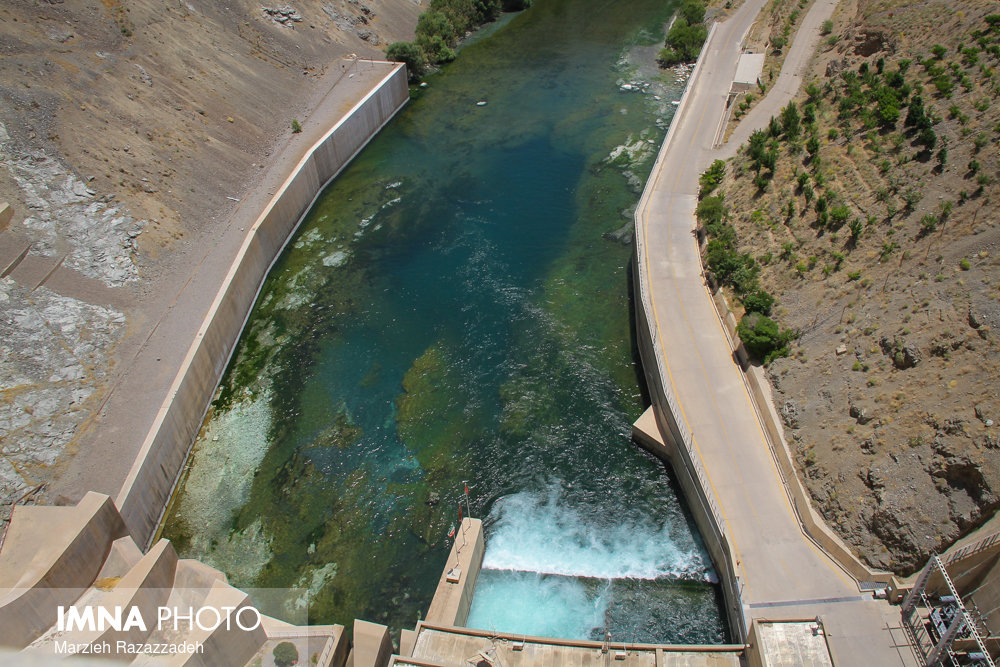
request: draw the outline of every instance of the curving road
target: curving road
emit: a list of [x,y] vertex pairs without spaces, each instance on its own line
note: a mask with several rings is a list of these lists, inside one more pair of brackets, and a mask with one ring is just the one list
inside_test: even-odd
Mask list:
[[734,363],[730,344],[703,277],[699,247],[694,233],[699,175],[713,159],[733,155],[736,143],[765,122],[795,94],[819,34],[819,26],[832,12],[836,0],[819,0],[807,13],[773,90],[741,124],[730,143],[719,150],[712,150],[744,38],[765,0],[748,0],[711,34],[698,73],[694,76],[652,173],[636,220],[639,249],[637,254],[653,337],[660,349],[662,382],[677,396],[682,420],[693,436],[695,454],[701,461],[737,558],[745,609],[750,618],[805,619],[822,616],[833,658],[838,665],[882,665],[917,664],[902,635],[898,610],[859,591],[855,581],[805,537],[791,506],[738,366]]

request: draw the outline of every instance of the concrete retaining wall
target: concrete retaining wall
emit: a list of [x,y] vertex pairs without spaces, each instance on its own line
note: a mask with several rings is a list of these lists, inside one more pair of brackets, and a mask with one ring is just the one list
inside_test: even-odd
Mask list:
[[115,540],[125,535],[125,527],[114,505],[107,496],[89,491],[76,507],[20,506],[15,509],[0,564],[3,574],[0,578],[0,645],[23,648],[57,622],[57,606],[72,605],[97,577]]
[[780,417],[774,407],[768,382],[761,368],[748,364],[745,350],[735,330],[735,319],[721,290],[717,290],[713,296],[716,311],[730,335],[730,343],[744,372],[743,376],[759,420],[768,439],[768,443],[797,516],[805,534],[839,564],[858,582],[880,582],[888,584],[892,578],[892,573],[872,570],[859,560],[845,543],[828,527],[823,519],[813,508],[807,492],[798,476],[784,435]]
[[210,401],[237,342],[268,270],[321,191],[409,99],[405,66],[386,63],[391,69],[381,82],[326,134],[304,157],[251,228],[193,342],[116,501],[126,525],[140,545],[147,546],[152,538],[209,406]]
[[[637,442],[653,454],[671,464],[719,577],[726,600],[727,620],[736,641],[743,641],[747,635],[747,615],[742,600],[742,585],[737,574],[736,561],[719,511],[710,493],[704,472],[693,452],[693,440],[676,416],[680,414],[672,390],[661,381],[663,376],[644,305],[640,303],[635,307],[637,343],[659,433],[663,436],[663,443],[658,442],[654,434],[636,438]],[[639,262],[633,261],[634,277],[638,286],[640,277]]]

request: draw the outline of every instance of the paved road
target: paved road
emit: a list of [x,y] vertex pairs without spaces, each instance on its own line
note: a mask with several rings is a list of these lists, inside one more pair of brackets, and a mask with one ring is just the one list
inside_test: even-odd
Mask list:
[[[860,593],[854,581],[804,536],[789,502],[726,335],[703,279],[699,248],[694,233],[699,173],[721,152],[712,150],[743,40],[764,0],[748,0],[712,33],[703,62],[674,123],[673,131],[647,186],[648,203],[637,219],[637,231],[646,249],[637,260],[648,278],[651,327],[655,328],[665,363],[664,383],[674,391],[681,407],[681,418],[693,436],[695,453],[702,461],[733,546],[744,586],[744,602],[751,617],[779,619],[825,617],[833,657],[839,665],[877,665],[912,664],[912,654],[893,646],[903,633],[888,630],[899,626],[899,611]],[[774,89],[779,93],[764,100],[748,121],[762,124],[795,93],[796,78],[782,74]],[[813,36],[833,8],[834,0],[820,0],[805,18],[800,35]],[[797,39],[784,63],[791,73],[801,70],[815,46]],[[746,120],[735,137],[749,134]]]

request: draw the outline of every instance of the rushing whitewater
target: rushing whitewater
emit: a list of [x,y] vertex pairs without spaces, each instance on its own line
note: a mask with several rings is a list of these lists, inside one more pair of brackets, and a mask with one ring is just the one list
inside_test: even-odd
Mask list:
[[570,506],[563,502],[559,490],[551,488],[546,495],[525,491],[503,498],[494,505],[491,517],[493,521],[483,565],[485,569],[518,571],[597,579],[675,579],[713,583],[717,581],[706,552],[690,539],[687,526],[678,527],[652,516],[635,523],[622,522],[620,516],[589,513],[580,506]]

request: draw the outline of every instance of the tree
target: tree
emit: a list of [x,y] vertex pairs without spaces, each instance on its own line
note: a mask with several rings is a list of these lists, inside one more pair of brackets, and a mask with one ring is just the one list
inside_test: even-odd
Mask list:
[[877,93],[878,109],[878,115],[880,123],[885,129],[894,128],[900,116],[899,101],[898,95],[894,89],[888,86],[880,87]]
[[423,51],[417,44],[410,42],[394,42],[389,45],[386,52],[386,57],[391,61],[404,63],[406,65],[410,81],[416,81],[423,75],[426,69],[426,60]]
[[749,136],[747,152],[751,160],[759,162],[761,157],[766,150],[767,140],[767,135],[764,130],[756,130]]
[[658,61],[665,66],[682,62],[692,62],[697,59],[703,44],[707,36],[707,28],[702,24],[691,24],[683,17],[678,17],[675,21],[668,34],[665,42],[666,48],[661,51],[658,57]]
[[421,13],[416,24],[415,32],[417,39],[417,43],[424,47],[422,40],[430,40],[435,36],[439,36],[446,42],[448,46],[454,46],[457,39],[455,28],[447,16],[443,12],[431,10]]
[[273,651],[274,662],[277,667],[289,667],[297,662],[299,658],[299,654],[297,649],[293,643],[287,641],[283,641],[276,645]]
[[704,22],[705,12],[705,8],[704,3],[699,0],[686,0],[681,6],[678,13],[690,24],[698,24]]
[[753,359],[767,363],[778,357],[787,356],[789,352],[788,345],[794,337],[794,333],[788,330],[782,330],[774,320],[758,312],[751,312],[743,317],[737,326],[737,332],[747,351]]
[[781,121],[784,132],[787,139],[792,140],[796,139],[799,135],[801,119],[797,106],[794,102],[790,102],[787,106],[782,109],[781,116]]
[[418,37],[418,43],[428,60],[433,63],[444,63],[453,61],[456,57],[454,50],[450,48],[444,38],[438,35],[427,38],[423,37]]
[[762,289],[758,289],[747,294],[743,299],[743,306],[747,313],[754,312],[766,315],[770,315],[775,299],[770,293]]

